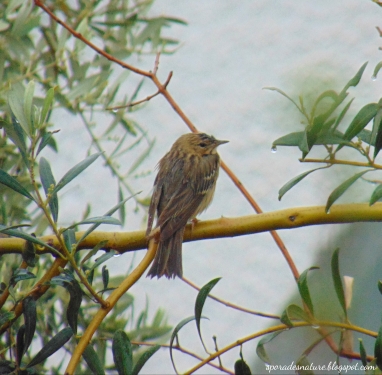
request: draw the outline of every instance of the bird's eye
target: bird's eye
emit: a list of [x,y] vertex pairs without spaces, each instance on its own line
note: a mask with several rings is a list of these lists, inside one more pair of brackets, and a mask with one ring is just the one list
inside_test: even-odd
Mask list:
[[205,146],[206,148],[206,143],[203,142],[199,144],[199,146],[204,148]]

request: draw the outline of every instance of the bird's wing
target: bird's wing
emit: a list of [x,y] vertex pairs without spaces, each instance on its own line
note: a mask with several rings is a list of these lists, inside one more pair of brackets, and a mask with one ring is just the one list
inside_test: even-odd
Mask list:
[[219,159],[213,158],[213,163],[202,160],[202,164],[194,165],[187,169],[182,160],[178,161],[179,165],[170,172],[168,181],[162,184],[162,195],[159,203],[158,216],[158,226],[160,226],[160,239],[165,240],[178,230],[186,225],[188,221],[196,214],[207,192],[212,188],[216,181],[217,175],[217,171]]

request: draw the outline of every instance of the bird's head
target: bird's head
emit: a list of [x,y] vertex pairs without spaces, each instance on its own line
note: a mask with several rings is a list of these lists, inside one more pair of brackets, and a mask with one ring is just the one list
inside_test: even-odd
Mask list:
[[204,156],[216,153],[216,148],[220,145],[230,142],[225,140],[218,140],[211,136],[204,133],[189,133],[183,135],[175,142],[173,147],[179,148],[186,153],[190,153],[194,155]]

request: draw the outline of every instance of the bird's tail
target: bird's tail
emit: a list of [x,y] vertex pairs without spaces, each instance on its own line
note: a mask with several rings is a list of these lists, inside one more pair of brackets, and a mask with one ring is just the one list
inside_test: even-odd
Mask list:
[[182,277],[182,246],[183,236],[185,228],[181,228],[169,238],[163,241],[159,242],[157,251],[155,257],[154,261],[146,277],[159,277],[165,276],[168,278]]

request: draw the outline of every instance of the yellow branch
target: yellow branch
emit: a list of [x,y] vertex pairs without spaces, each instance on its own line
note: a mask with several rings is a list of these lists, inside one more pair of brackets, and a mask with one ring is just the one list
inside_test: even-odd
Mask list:
[[[232,237],[283,229],[290,229],[313,225],[365,222],[382,222],[382,203],[377,203],[370,207],[366,202],[362,204],[345,204],[332,206],[330,213],[326,214],[324,206],[299,207],[265,213],[231,218],[223,217],[215,220],[199,221],[192,231],[190,224],[186,227],[184,242],[206,239]],[[122,232],[105,232],[97,231],[89,235],[80,245],[79,249],[90,249],[103,240],[109,240],[104,249],[115,249],[121,253],[148,248],[144,231]],[[23,248],[24,240],[15,238],[0,238],[0,255],[8,253],[21,253]],[[54,236],[44,236],[42,240],[59,249],[59,245]],[[49,249],[37,249],[37,254],[50,253]],[[77,240],[82,236],[83,232],[78,232],[76,236]]]
[[114,307],[117,302],[130,288],[130,287],[136,283],[145,271],[152,261],[158,246],[153,242],[155,241],[151,239],[149,248],[144,258],[139,264],[111,294],[106,300],[107,306],[106,308],[100,308],[86,329],[72,355],[66,370],[65,375],[69,375],[73,374],[80,360],[82,354],[86,348],[95,332],[105,317]]

